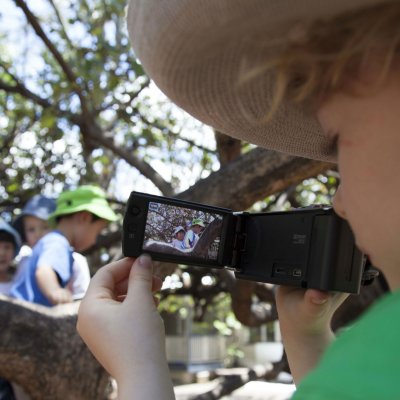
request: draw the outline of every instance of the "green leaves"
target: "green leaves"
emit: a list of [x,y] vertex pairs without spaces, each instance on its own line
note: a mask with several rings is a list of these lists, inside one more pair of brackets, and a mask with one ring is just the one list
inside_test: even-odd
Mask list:
[[[7,145],[13,152],[7,152],[11,167],[17,171],[0,181],[4,191],[18,186],[21,197],[26,189],[37,188],[36,180],[43,181],[48,190],[60,191],[66,182],[72,184],[94,181],[105,187],[115,181],[119,181],[120,165],[133,169],[143,183],[149,180],[159,185],[160,179],[154,171],[161,173],[165,185],[180,191],[192,184],[216,163],[215,153],[202,146],[178,136],[187,123],[188,117],[174,106],[150,84],[141,64],[133,55],[127,35],[125,19],[126,0],[91,0],[43,3],[39,2],[26,2],[32,16],[15,6],[20,16],[19,22],[0,30],[0,82],[5,83],[0,88],[0,118],[7,120]],[[37,142],[29,151],[23,148],[19,139],[27,129],[32,132]],[[189,136],[202,127],[198,124],[195,129],[190,128]],[[33,168],[26,169],[29,157]],[[63,155],[58,152],[59,148],[65,148]],[[7,35],[19,39],[13,42]],[[71,143],[71,131],[75,139]]]

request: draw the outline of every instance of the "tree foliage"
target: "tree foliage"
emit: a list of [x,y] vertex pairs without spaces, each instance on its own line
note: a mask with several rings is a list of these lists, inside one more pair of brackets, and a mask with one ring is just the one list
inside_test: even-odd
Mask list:
[[[194,164],[202,166],[192,178],[197,179],[204,169],[210,169],[215,152],[177,134],[185,127],[185,120],[177,126],[174,108],[164,99],[153,101],[155,90],[131,50],[125,27],[125,0],[90,0],[65,2],[49,0],[39,2],[16,0],[9,6],[18,23],[12,26],[5,24],[0,62],[0,122],[2,126],[0,140],[2,152],[1,189],[3,198],[8,200],[25,199],[27,191],[36,191],[39,185],[57,193],[65,186],[94,181],[106,188],[111,186],[114,192],[119,192],[117,174],[125,163],[138,172],[132,176],[146,178],[165,195],[171,195],[181,186],[180,175],[173,172],[179,168],[188,171]],[[7,13],[2,13],[3,23],[7,21]],[[12,43],[17,34],[19,43]],[[163,168],[171,173],[161,173]],[[136,185],[132,179],[132,188]],[[15,46],[19,51],[12,51]]]

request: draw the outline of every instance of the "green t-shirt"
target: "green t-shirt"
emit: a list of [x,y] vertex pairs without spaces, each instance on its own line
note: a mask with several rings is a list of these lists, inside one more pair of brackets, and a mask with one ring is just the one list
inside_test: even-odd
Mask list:
[[294,395],[292,400],[311,400],[366,399],[383,400],[400,399],[400,290],[382,298],[351,327],[342,332],[335,341],[327,350],[316,369],[303,379]]

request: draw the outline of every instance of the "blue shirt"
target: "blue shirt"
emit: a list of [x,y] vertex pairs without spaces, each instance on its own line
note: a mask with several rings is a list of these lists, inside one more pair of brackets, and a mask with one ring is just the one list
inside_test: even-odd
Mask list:
[[35,276],[38,266],[51,266],[58,277],[60,286],[64,288],[72,277],[72,249],[66,237],[57,231],[53,231],[44,236],[33,248],[32,255],[27,266],[12,286],[10,292],[10,296],[35,303],[47,306],[52,306],[48,299],[44,296],[39,287]]
[[191,229],[187,231],[184,238],[182,246],[183,249],[193,248],[199,239],[199,236]]

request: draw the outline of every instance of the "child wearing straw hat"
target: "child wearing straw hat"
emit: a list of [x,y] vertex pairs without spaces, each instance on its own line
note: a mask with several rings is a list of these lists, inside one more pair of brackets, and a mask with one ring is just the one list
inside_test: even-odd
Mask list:
[[44,236],[34,246],[27,266],[23,269],[13,285],[10,292],[11,296],[36,303],[48,306],[69,302],[74,299],[71,283],[73,276],[73,267],[74,263],[73,250],[82,251],[88,248],[94,244],[98,235],[108,222],[115,221],[117,217],[110,207],[102,190],[96,186],[86,185],[73,190],[64,192],[57,199],[55,211],[47,216],[49,224],[56,228]]
[[[399,399],[398,362],[400,355],[400,216],[399,206],[400,140],[400,2],[383,0],[246,0],[189,0],[185,1],[131,0],[128,16],[128,25],[134,50],[147,73],[170,99],[203,122],[229,135],[270,149],[308,158],[337,162],[342,182],[333,202],[336,212],[348,221],[355,235],[358,246],[387,277],[392,292],[380,300],[351,327],[335,338],[330,326],[331,317],[346,295],[280,286],[276,297],[283,340],[297,389],[294,399]],[[163,346],[164,334],[152,297],[152,291],[160,286],[152,276],[151,261],[146,255],[136,260],[126,259],[105,267],[93,279],[79,313],[78,330],[93,352],[119,383],[122,398],[174,398]],[[111,294],[122,286],[113,283],[127,281],[130,286],[125,301],[117,305]],[[99,327],[111,324],[115,328],[98,335]],[[110,298],[104,298],[104,286],[109,290]],[[109,342],[118,343],[118,347],[108,348]]]

